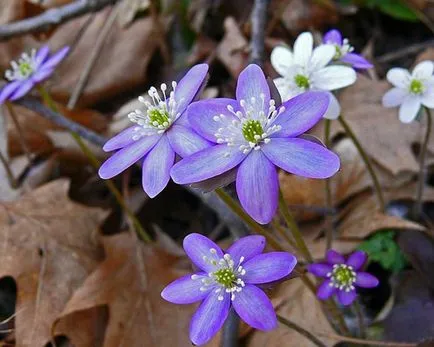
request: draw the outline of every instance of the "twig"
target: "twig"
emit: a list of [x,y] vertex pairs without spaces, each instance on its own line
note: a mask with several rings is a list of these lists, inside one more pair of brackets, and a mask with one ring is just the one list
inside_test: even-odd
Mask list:
[[428,40],[428,41],[420,43],[413,44],[405,47],[397,51],[385,54],[375,58],[376,62],[380,63],[384,63],[398,59],[409,55],[410,54],[414,54],[424,49],[429,47],[434,46],[434,40]]
[[74,109],[78,101],[80,96],[86,85],[88,81],[89,76],[95,64],[108,35],[113,26],[119,11],[120,6],[116,6],[111,10],[110,14],[106,20],[104,25],[94,45],[90,56],[86,63],[86,64],[72,93],[67,105],[67,109]]
[[80,16],[84,14],[97,11],[108,5],[115,3],[118,0],[79,0],[61,7],[50,9],[40,15],[8,24],[0,26],[0,41],[19,35],[25,34],[31,32],[35,32],[48,30],[50,26],[59,24]]
[[221,343],[221,347],[238,347],[238,334],[240,318],[235,312],[233,308],[231,308],[228,316],[224,324],[222,332]]
[[396,342],[382,341],[368,340],[355,338],[333,334],[329,333],[315,332],[318,336],[319,335],[333,339],[337,341],[344,342],[348,342],[356,344],[373,346],[398,347],[417,347],[418,343],[410,343]]
[[252,12],[251,19],[252,26],[251,47],[251,52],[250,59],[251,63],[257,64],[261,66],[263,62],[265,35],[265,29],[268,5],[271,0],[255,0]]
[[327,347],[327,346],[311,333],[295,323],[277,314],[277,318],[279,322],[288,327],[294,330],[308,339],[317,346],[320,347]]
[[24,135],[22,128],[14,111],[12,105],[8,102],[5,103],[5,104],[9,114],[12,120],[17,131],[20,144],[23,151],[30,165],[32,162],[32,156],[28,146],[25,140]]
[[53,111],[48,108],[41,103],[38,99],[31,97],[26,96],[21,99],[16,101],[16,103],[22,106],[32,110],[36,112],[45,118],[49,120],[63,128],[65,128],[77,134],[83,138],[94,144],[99,146],[103,146],[107,140],[106,138],[79,124],[65,117],[59,113]]

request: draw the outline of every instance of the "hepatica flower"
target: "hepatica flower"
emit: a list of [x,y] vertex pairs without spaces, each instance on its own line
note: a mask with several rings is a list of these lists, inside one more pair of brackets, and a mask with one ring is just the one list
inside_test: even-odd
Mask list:
[[333,57],[333,61],[343,62],[352,66],[357,69],[368,69],[374,66],[362,56],[358,54],[354,53],[354,49],[349,43],[348,39],[342,37],[342,34],[337,30],[334,29],[329,31],[324,35],[323,39],[323,43],[333,45],[335,48],[335,54]]
[[216,145],[198,152],[176,163],[171,171],[172,179],[179,184],[190,184],[200,182],[236,171],[236,189],[241,205],[258,223],[264,224],[270,222],[277,208],[278,192],[278,179],[276,166],[288,172],[309,178],[324,178],[332,176],[339,168],[339,159],[335,154],[319,144],[298,137],[314,126],[321,118],[328,106],[328,95],[320,92],[310,92],[298,96],[277,107],[270,97],[270,91],[262,70],[256,65],[252,64],[242,71],[238,79],[236,94],[236,100],[223,98],[199,101],[192,104],[188,109],[189,122],[198,133]]
[[118,151],[101,165],[99,171],[100,178],[107,179],[114,177],[138,161],[143,159],[142,183],[144,191],[152,198],[159,194],[166,186],[170,178],[170,170],[175,160],[175,153],[182,157],[190,155],[195,152],[209,146],[209,142],[194,132],[189,126],[184,113],[187,107],[200,91],[208,71],[208,65],[200,64],[191,68],[179,83],[172,82],[172,89],[170,93],[166,84],[162,84],[160,93],[154,86],[147,91],[152,101],[150,102],[141,97],[138,98],[146,106],[146,111],[137,110],[129,114],[129,118],[135,125],[128,128],[111,139],[104,145],[103,150],[108,151]]
[[360,271],[367,259],[366,253],[361,251],[356,251],[349,256],[347,260],[340,254],[333,250],[329,250],[326,255],[326,262],[308,265],[308,271],[317,276],[325,278],[325,279],[318,289],[317,296],[320,300],[325,300],[336,294],[340,303],[345,306],[349,305],[355,300],[357,295],[356,291],[356,287],[369,288],[376,287],[379,282],[377,278],[366,272]]
[[285,47],[281,46],[274,48],[271,54],[271,62],[275,70],[282,76],[274,80],[277,88],[283,100],[287,100],[306,91],[310,90],[329,91],[330,103],[329,107],[324,117],[331,119],[336,119],[340,113],[340,106],[335,96],[330,91],[336,90],[351,85],[356,81],[356,74],[353,68],[341,65],[326,66],[332,61],[336,54],[336,49],[334,45],[328,44],[324,44],[313,49],[313,38],[311,33],[306,32],[299,35],[295,42],[293,51]]
[[5,77],[9,82],[0,92],[0,104],[4,103],[7,100],[13,101],[22,97],[26,94],[37,84],[48,78],[54,71],[57,66],[65,57],[69,51],[69,47],[64,47],[57,52],[50,56],[50,51],[48,46],[43,46],[38,50],[33,50],[29,53],[23,53],[19,59],[11,62],[11,69],[5,72]]
[[202,301],[198,309],[192,318],[190,325],[190,338],[193,344],[198,345],[204,344],[212,338],[222,326],[228,315],[231,305],[240,317],[248,324],[257,329],[264,330],[271,330],[277,326],[277,320],[272,304],[265,294],[257,285],[276,281],[290,274],[297,262],[294,256],[285,252],[274,252],[261,254],[265,246],[265,239],[261,236],[249,236],[239,239],[224,253],[214,242],[199,234],[190,234],[184,239],[183,248],[195,266],[199,269],[197,273],[180,278],[171,283],[162,291],[161,295],[165,300],[177,304],[189,304]]
[[387,79],[394,87],[385,94],[382,101],[384,107],[395,107],[399,106],[399,119],[404,123],[411,123],[416,117],[422,105],[428,108],[434,108],[434,78],[433,74],[434,66],[433,62],[429,61],[423,61],[415,66],[412,73],[405,69],[401,68],[393,68],[388,71],[387,75]]

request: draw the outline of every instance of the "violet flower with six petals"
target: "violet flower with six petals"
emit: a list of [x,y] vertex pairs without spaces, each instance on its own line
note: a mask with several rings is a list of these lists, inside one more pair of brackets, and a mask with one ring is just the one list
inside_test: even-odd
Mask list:
[[32,50],[30,54],[26,53],[22,54],[18,61],[12,61],[11,64],[12,69],[6,71],[5,76],[9,81],[0,92],[0,104],[3,104],[7,100],[16,100],[22,97],[26,94],[37,84],[48,78],[52,74],[59,63],[65,58],[69,51],[69,47],[62,48],[51,56],[49,55],[50,51],[48,46],[44,45],[38,50]]
[[171,170],[171,177],[177,184],[191,184],[205,181],[226,173],[231,173],[236,169],[236,189],[241,204],[248,214],[259,223],[265,224],[271,221],[277,208],[279,186],[276,166],[290,173],[311,178],[328,178],[338,171],[340,164],[338,156],[323,146],[299,137],[319,121],[327,109],[329,102],[329,96],[323,92],[307,92],[290,99],[277,108],[270,95],[270,90],[265,77],[259,66],[252,64],[243,70],[238,79],[236,94],[236,100],[223,98],[205,100],[192,103],[187,110],[189,121],[194,130],[216,145],[200,151],[176,163]]
[[329,31],[324,35],[323,40],[323,44],[330,44],[335,46],[336,51],[335,55],[333,59],[350,65],[356,69],[368,69],[374,67],[371,63],[359,54],[353,53],[354,49],[349,43],[348,39],[342,37],[341,31],[334,29]]
[[118,151],[103,163],[99,170],[99,176],[104,179],[109,179],[119,174],[138,161],[143,159],[142,184],[144,191],[152,198],[159,194],[166,186],[170,179],[170,170],[175,162],[175,153],[182,157],[191,155],[197,151],[209,147],[210,143],[192,130],[185,116],[185,111],[187,107],[198,94],[203,86],[208,70],[208,64],[200,64],[191,68],[178,84],[172,81],[172,91],[166,94],[167,86],[164,82],[161,86],[161,96],[155,87],[151,87],[148,92],[152,103],[139,96],[139,99],[146,107],[146,112],[136,110],[128,115],[131,121],[137,124],[128,128],[109,140],[103,147],[103,151]]
[[162,291],[161,295],[165,300],[177,304],[188,304],[203,301],[193,316],[190,325],[190,338],[193,344],[200,345],[207,343],[218,331],[222,326],[228,315],[231,305],[240,317],[248,324],[257,329],[264,330],[270,330],[277,327],[277,319],[271,302],[266,295],[257,285],[277,281],[289,275],[295,267],[297,260],[292,254],[285,252],[273,252],[262,254],[265,246],[265,240],[263,236],[255,235],[244,237],[238,240],[224,253],[213,241],[202,235],[194,233],[189,235],[184,239],[183,246],[185,251],[193,263],[199,268],[199,272],[179,278],[170,284]]
[[327,278],[323,282],[319,287],[317,293],[317,297],[322,300],[326,300],[336,294],[339,301],[343,306],[351,305],[357,296],[356,287],[369,288],[376,287],[379,283],[378,279],[372,275],[366,272],[360,271],[367,260],[367,256],[365,252],[361,251],[356,251],[349,256],[347,260],[339,253],[333,250],[329,250],[326,255],[326,263],[309,264],[308,271],[316,276]]

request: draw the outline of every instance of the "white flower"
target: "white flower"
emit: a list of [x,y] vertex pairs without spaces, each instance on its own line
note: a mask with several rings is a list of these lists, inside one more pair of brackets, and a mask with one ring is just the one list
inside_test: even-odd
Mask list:
[[[353,68],[346,66],[339,65],[327,66],[333,59],[336,53],[335,45],[323,44],[313,49],[313,38],[311,33],[306,32],[299,35],[294,44],[293,52],[288,48],[281,46],[274,48],[271,54],[271,62],[274,68],[282,77],[274,79],[274,81],[283,101],[285,101],[308,90],[331,91],[351,85],[356,81],[356,73]],[[335,96],[330,91],[330,104],[324,118],[335,119],[340,115],[340,106]]]
[[383,96],[383,106],[388,107],[393,107],[400,106],[399,113],[399,120],[404,123],[409,123],[415,119],[422,105],[428,108],[434,108],[434,75],[433,77],[434,65],[432,61],[423,61],[416,66],[411,74],[408,70],[401,68],[393,68],[388,71],[387,75],[387,79],[394,87]]

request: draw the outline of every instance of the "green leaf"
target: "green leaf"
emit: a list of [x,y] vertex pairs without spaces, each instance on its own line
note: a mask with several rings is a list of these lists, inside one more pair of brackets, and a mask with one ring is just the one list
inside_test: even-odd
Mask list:
[[381,11],[397,19],[415,22],[420,21],[415,11],[399,1],[388,1],[381,1],[378,5]]

